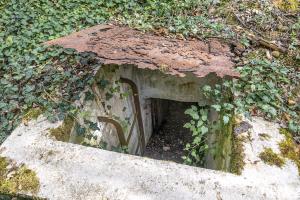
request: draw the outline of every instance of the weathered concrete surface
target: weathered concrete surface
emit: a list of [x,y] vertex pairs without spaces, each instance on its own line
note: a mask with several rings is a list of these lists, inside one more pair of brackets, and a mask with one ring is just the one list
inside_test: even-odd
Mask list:
[[[124,137],[126,143],[131,131],[131,138],[128,144],[122,144],[128,146],[129,153],[134,154],[139,154],[139,145],[138,147],[140,132],[137,119],[136,121],[137,113],[134,104],[132,89],[125,83],[120,83],[120,72],[118,66],[106,66],[100,68],[95,77],[97,84],[94,84],[90,90],[96,97],[87,101],[85,97],[85,92],[81,93],[81,100],[75,103],[83,105],[82,111],[86,113],[85,119],[87,119],[95,123],[97,123],[99,130],[92,132],[93,137],[89,139],[85,136],[85,143],[95,146],[99,145],[101,142],[105,142],[108,150],[110,150],[114,147],[118,147],[120,144],[120,139],[118,136],[117,131],[114,125],[97,119],[99,116],[114,119],[121,126]],[[73,130],[70,142],[78,144],[76,138],[81,137]],[[84,120],[79,117],[82,121]]]
[[145,133],[145,142],[147,143],[153,131],[152,117],[151,106],[151,99],[164,99],[177,101],[184,102],[197,102],[201,106],[209,105],[214,103],[207,99],[204,95],[202,89],[206,85],[210,85],[212,86],[221,81],[221,79],[215,75],[211,74],[203,78],[198,78],[192,74],[188,73],[183,77],[178,77],[163,73],[158,70],[140,69],[130,65],[119,66],[119,73],[121,77],[129,79],[133,81],[137,86],[139,93],[140,99],[140,103],[141,111]]
[[198,40],[183,40],[167,38],[135,30],[126,26],[108,25],[98,25],[72,34],[68,36],[47,42],[46,45],[59,45],[67,48],[71,48],[75,49],[79,52],[93,52],[97,54],[103,64],[119,64],[117,65],[131,64],[141,68],[160,69],[170,74],[184,76],[184,72],[192,72],[199,77],[204,77],[210,73],[214,73],[220,77],[229,76],[234,77],[239,76],[238,72],[234,71],[233,64],[231,57],[230,49],[228,45],[222,43],[215,39],[210,40],[206,43]]
[[[168,200],[219,199],[227,200],[248,199],[300,199],[300,182],[294,165],[289,163],[281,169],[265,165],[264,163],[255,164],[251,162],[257,159],[257,154],[259,150],[255,137],[251,143],[245,145],[246,149],[246,161],[249,160],[242,177],[231,174],[172,163],[116,153],[53,140],[47,136],[48,129],[59,126],[61,122],[53,125],[42,118],[37,121],[30,121],[28,126],[20,125],[1,146],[0,155],[10,158],[20,164],[24,163],[29,168],[36,171],[41,186],[37,196],[43,197],[53,200],[92,200],[96,199],[141,200],[159,200],[164,199]],[[276,125],[268,123],[260,119],[255,119],[252,123],[254,129],[250,130],[254,135],[261,131],[267,131],[277,137]]]
[[[274,189],[279,187],[285,193],[281,194],[287,199],[300,199],[300,178],[296,164],[290,160],[286,159],[285,165],[281,168],[274,166],[269,165],[265,163],[260,159],[258,155],[266,148],[272,148],[274,152],[280,154],[278,143],[285,139],[283,135],[279,133],[279,125],[275,123],[265,121],[261,118],[253,118],[252,121],[246,120],[254,127],[249,130],[246,136],[247,140],[244,144],[245,156],[245,166],[242,175],[249,178],[251,180],[261,184],[262,187],[273,187]],[[270,136],[267,138],[262,138],[259,134],[266,134]]]
[[[203,86],[208,85],[214,85],[222,80],[213,73],[203,78],[199,78],[188,72],[184,78],[166,74],[158,70],[143,69],[137,68],[132,65],[104,65],[98,71],[95,77],[97,83],[106,83],[104,87],[96,83],[91,92],[95,95],[95,99],[91,100],[85,100],[83,91],[81,100],[78,104],[84,105],[82,111],[88,114],[88,119],[93,122],[98,124],[100,131],[96,131],[91,134],[94,136],[90,140],[85,137],[84,142],[93,146],[97,146],[102,142],[106,142],[108,150],[120,144],[117,132],[113,125],[102,121],[98,121],[97,117],[99,116],[112,118],[122,125],[125,141],[129,138],[130,132],[132,133],[129,141],[127,145],[130,154],[141,154],[141,142],[139,142],[141,133],[139,126],[139,122],[143,127],[143,131],[146,145],[153,131],[151,104],[152,99],[165,99],[184,102],[196,102],[201,106],[209,105],[214,103],[205,97],[202,91]],[[119,82],[122,77],[134,81],[138,91],[140,112],[136,111],[135,106],[132,88],[130,88],[128,84]],[[73,130],[69,142],[77,144],[81,142],[78,138],[82,139],[82,135],[78,136]],[[134,120],[139,112],[142,119],[141,122]]]
[[231,157],[232,152],[233,130],[233,120],[230,120],[228,124],[226,125],[225,125],[219,121],[222,120],[222,116],[219,116],[219,114],[215,109],[211,107],[209,110],[208,119],[209,119],[211,123],[221,123],[222,125],[218,128],[213,131],[209,131],[211,132],[207,135],[207,140],[206,144],[208,145],[208,149],[205,156],[205,162],[204,167],[210,169],[226,171],[230,171]]
[[120,66],[120,76],[131,80],[137,84],[141,98],[142,99],[156,98],[165,99],[184,102],[198,102],[202,106],[213,104],[213,102],[205,97],[203,93],[203,88],[206,84],[212,86],[219,83],[223,80],[215,75],[211,74],[203,78],[199,78],[191,73],[186,73],[184,77],[178,77],[166,74],[158,70],[140,69],[135,67],[131,65],[127,65],[123,66]]

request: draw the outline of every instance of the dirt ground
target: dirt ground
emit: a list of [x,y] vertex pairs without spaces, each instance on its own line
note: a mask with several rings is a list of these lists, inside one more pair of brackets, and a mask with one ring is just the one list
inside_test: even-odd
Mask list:
[[157,132],[153,133],[146,147],[144,154],[145,157],[161,160],[165,160],[172,161],[179,163],[183,163],[182,156],[186,155],[184,151],[185,144],[192,141],[191,134],[189,130],[183,127],[186,122],[190,121],[190,117],[184,114],[184,111],[189,108],[193,104],[189,103],[178,102],[172,101],[168,101],[168,112],[167,116]]

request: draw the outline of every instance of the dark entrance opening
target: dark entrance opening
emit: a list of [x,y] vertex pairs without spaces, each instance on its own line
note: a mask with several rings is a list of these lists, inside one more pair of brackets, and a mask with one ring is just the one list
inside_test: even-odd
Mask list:
[[183,127],[185,123],[189,122],[191,120],[190,116],[184,114],[185,110],[191,107],[191,105],[197,105],[197,103],[181,102],[169,100],[159,99],[151,99],[152,121],[153,128],[153,132],[147,144],[144,152],[144,156],[147,157],[160,160],[166,160],[173,161],[179,163],[183,163],[182,155],[183,157],[186,153],[184,150],[186,144],[192,142],[192,136],[190,130]]

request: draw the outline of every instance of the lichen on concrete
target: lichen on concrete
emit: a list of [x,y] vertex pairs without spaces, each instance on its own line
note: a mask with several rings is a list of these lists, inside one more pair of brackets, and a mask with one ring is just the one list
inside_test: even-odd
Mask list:
[[60,141],[67,142],[68,142],[70,138],[70,134],[74,125],[74,119],[70,117],[66,117],[64,121],[61,126],[49,130],[51,136],[55,137],[55,139]]
[[259,154],[259,158],[266,163],[270,165],[274,165],[279,167],[281,168],[285,163],[284,157],[283,159],[279,154],[278,154],[273,151],[272,148],[266,148]]
[[29,169],[25,166],[24,165],[20,166],[16,166],[11,162],[7,159],[3,157],[0,157],[0,194],[12,194],[14,195],[20,193],[27,193],[34,194],[38,192],[40,186],[39,181],[37,177],[35,172]]
[[300,176],[300,150],[295,143],[291,134],[287,129],[283,129],[283,128],[279,130],[281,134],[285,135],[285,139],[283,140],[278,144],[281,152],[282,156],[291,160],[297,165],[299,174]]

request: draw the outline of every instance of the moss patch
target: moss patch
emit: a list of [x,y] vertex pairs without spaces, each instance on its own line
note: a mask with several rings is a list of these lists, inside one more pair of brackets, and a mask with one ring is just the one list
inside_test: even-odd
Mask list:
[[274,152],[273,151],[271,148],[265,148],[264,151],[263,151],[259,154],[259,158],[266,163],[270,165],[275,165],[279,167],[282,167],[285,163],[284,158],[283,158],[279,155]]
[[50,135],[55,137],[56,139],[57,140],[65,142],[69,141],[70,137],[70,134],[72,129],[74,125],[74,119],[70,117],[67,117],[64,121],[62,125],[56,128],[50,129]]
[[44,111],[40,108],[33,108],[29,110],[28,110],[24,116],[23,116],[22,120],[23,122],[27,122],[32,119],[37,119],[39,115],[41,115],[43,112]]
[[300,5],[299,0],[274,0],[275,5],[280,9],[284,11],[293,12],[299,11],[299,9]]
[[264,140],[269,140],[271,136],[269,134],[265,133],[261,133],[259,134],[260,140],[266,141]]
[[280,133],[284,135],[285,135],[285,140],[281,141],[279,144],[280,149],[282,156],[291,160],[297,165],[299,174],[300,176],[300,151],[293,139],[293,138],[290,132],[286,129],[280,129]]
[[6,159],[2,157],[0,157],[0,176],[1,178],[5,175],[7,171],[6,167],[8,166],[8,163]]
[[243,143],[246,139],[246,137],[244,136],[238,136],[234,134],[232,135],[234,135],[232,143],[232,150],[230,168],[230,172],[238,175],[242,175],[241,174],[244,168],[245,163],[244,160],[245,155],[244,152]]
[[15,167],[13,166],[9,169],[8,170],[9,162],[6,158],[0,157],[0,193],[3,194],[16,194],[20,192],[26,192],[34,194],[39,190],[40,184],[39,186],[39,181],[37,177],[35,172],[25,167],[27,166]]

